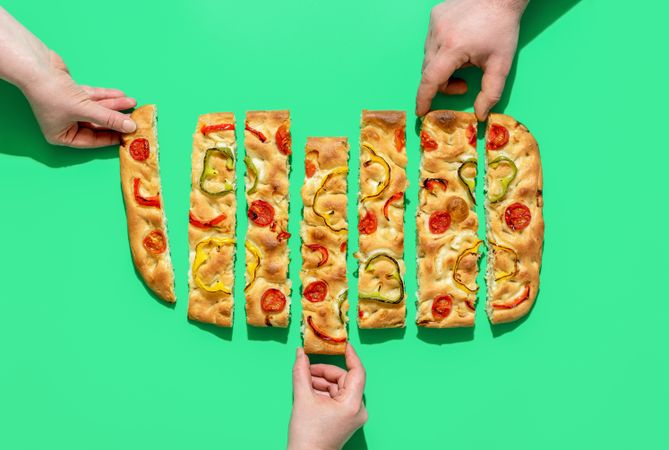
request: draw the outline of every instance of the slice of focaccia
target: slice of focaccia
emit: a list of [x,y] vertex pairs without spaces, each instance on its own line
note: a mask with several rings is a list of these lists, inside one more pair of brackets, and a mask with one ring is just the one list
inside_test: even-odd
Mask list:
[[360,147],[360,188],[358,204],[359,257],[359,302],[358,323],[360,328],[377,328],[404,327],[406,314],[405,290],[404,283],[405,266],[403,257],[404,251],[404,194],[408,185],[405,168],[407,164],[406,145],[406,114],[400,111],[366,111],[362,112]]
[[247,202],[248,230],[245,246],[246,250],[246,283],[245,287],[247,323],[254,326],[264,326],[287,327],[289,322],[291,282],[288,278],[289,253],[288,242],[289,173],[289,157],[291,150],[290,117],[288,111],[256,111],[247,113],[245,129],[246,198]]
[[535,301],[539,287],[539,274],[541,266],[544,226],[542,210],[543,204],[542,190],[543,186],[541,162],[537,143],[526,127],[511,117],[500,114],[490,114],[486,136],[486,200],[487,236],[489,247],[487,278],[487,313],[492,324],[513,321],[527,314]]
[[416,322],[419,326],[439,328],[473,326],[478,287],[476,279],[482,241],[477,237],[478,221],[475,209],[475,182],[477,170],[476,133],[477,122],[474,114],[444,110],[431,111],[424,119],[420,135],[421,151],[419,202],[417,216],[418,293]]
[[305,151],[305,180],[301,191],[304,207],[301,228],[303,266],[300,275],[302,286],[302,328],[305,352],[323,354],[344,354],[347,340],[348,291],[347,286],[346,255],[348,228],[346,211],[347,205],[347,181],[349,146],[346,138],[308,138]]
[[191,203],[189,215],[189,257],[190,261],[189,280],[189,300],[188,315],[189,319],[225,327],[232,327],[233,315],[233,294],[236,210],[235,187],[235,168],[236,154],[235,121],[233,113],[212,113],[200,115],[193,137],[191,193]]
[[155,105],[144,105],[132,112],[131,116],[137,125],[136,132],[123,135],[120,150],[120,164],[121,182],[126,212],[130,245],[134,264],[149,288],[165,301],[172,303],[176,300],[174,289],[174,278],[166,227],[166,219],[163,208],[159,170],[158,147],[156,124],[157,118]]

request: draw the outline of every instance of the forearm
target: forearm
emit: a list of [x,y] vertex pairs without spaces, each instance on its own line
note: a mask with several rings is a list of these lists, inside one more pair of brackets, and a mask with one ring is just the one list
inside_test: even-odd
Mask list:
[[7,11],[0,7],[0,78],[16,85],[23,90],[40,78],[40,74],[48,67],[49,55],[49,49],[36,37],[11,16]]
[[519,16],[522,15],[530,0],[486,0],[490,3],[495,6],[510,10],[518,14]]

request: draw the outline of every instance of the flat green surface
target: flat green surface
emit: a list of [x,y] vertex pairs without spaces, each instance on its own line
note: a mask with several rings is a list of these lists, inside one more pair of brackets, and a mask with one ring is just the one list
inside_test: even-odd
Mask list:
[[[291,403],[290,371],[299,335],[299,189],[303,175],[303,148],[307,135],[347,135],[352,143],[352,166],[356,168],[360,109],[413,109],[431,1],[194,1],[34,2],[10,0],[3,5],[64,58],[78,82],[123,89],[142,103],[158,103],[162,174],[179,301],[174,309],[153,300],[135,274],[129,254],[116,148],[86,151],[52,147],[44,143],[27,104],[16,89],[0,81],[0,449],[111,449],[280,448],[284,446]],[[480,307],[475,329],[417,333],[411,300],[406,331],[349,332],[368,370],[367,402],[370,421],[346,448],[510,448],[665,448],[669,369],[667,358],[669,300],[659,281],[666,278],[666,168],[669,163],[665,137],[667,6],[664,1],[534,0],[524,18],[519,58],[500,109],[525,122],[540,143],[544,167],[546,239],[541,292],[531,316],[516,326],[490,327]],[[247,329],[238,282],[235,324],[231,333],[187,322],[187,229],[191,136],[199,113],[233,110],[241,121],[247,109],[291,109],[295,150],[291,178],[293,318],[289,331]],[[414,220],[416,200],[407,207],[407,284],[412,300],[415,289]],[[412,132],[408,138],[411,200],[417,197],[418,139]],[[439,100],[439,106],[469,110],[474,94],[454,101]],[[357,169],[351,172],[349,216],[354,217]],[[243,260],[236,261],[237,279],[243,278]],[[350,281],[354,282],[355,261],[349,256]],[[473,81],[479,73],[472,69],[464,74]],[[238,231],[247,227],[242,213]]]

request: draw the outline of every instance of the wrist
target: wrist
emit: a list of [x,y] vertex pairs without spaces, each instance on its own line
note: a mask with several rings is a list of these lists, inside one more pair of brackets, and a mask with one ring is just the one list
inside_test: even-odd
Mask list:
[[491,7],[500,8],[512,12],[516,14],[520,17],[523,13],[529,2],[529,0],[485,0]]

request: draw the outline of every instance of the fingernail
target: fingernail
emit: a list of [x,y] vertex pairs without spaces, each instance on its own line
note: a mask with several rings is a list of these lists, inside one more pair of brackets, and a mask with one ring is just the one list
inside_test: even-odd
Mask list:
[[123,124],[122,125],[122,131],[125,133],[130,133],[135,131],[136,130],[136,126],[134,122],[134,121],[127,119],[129,120],[124,120]]

